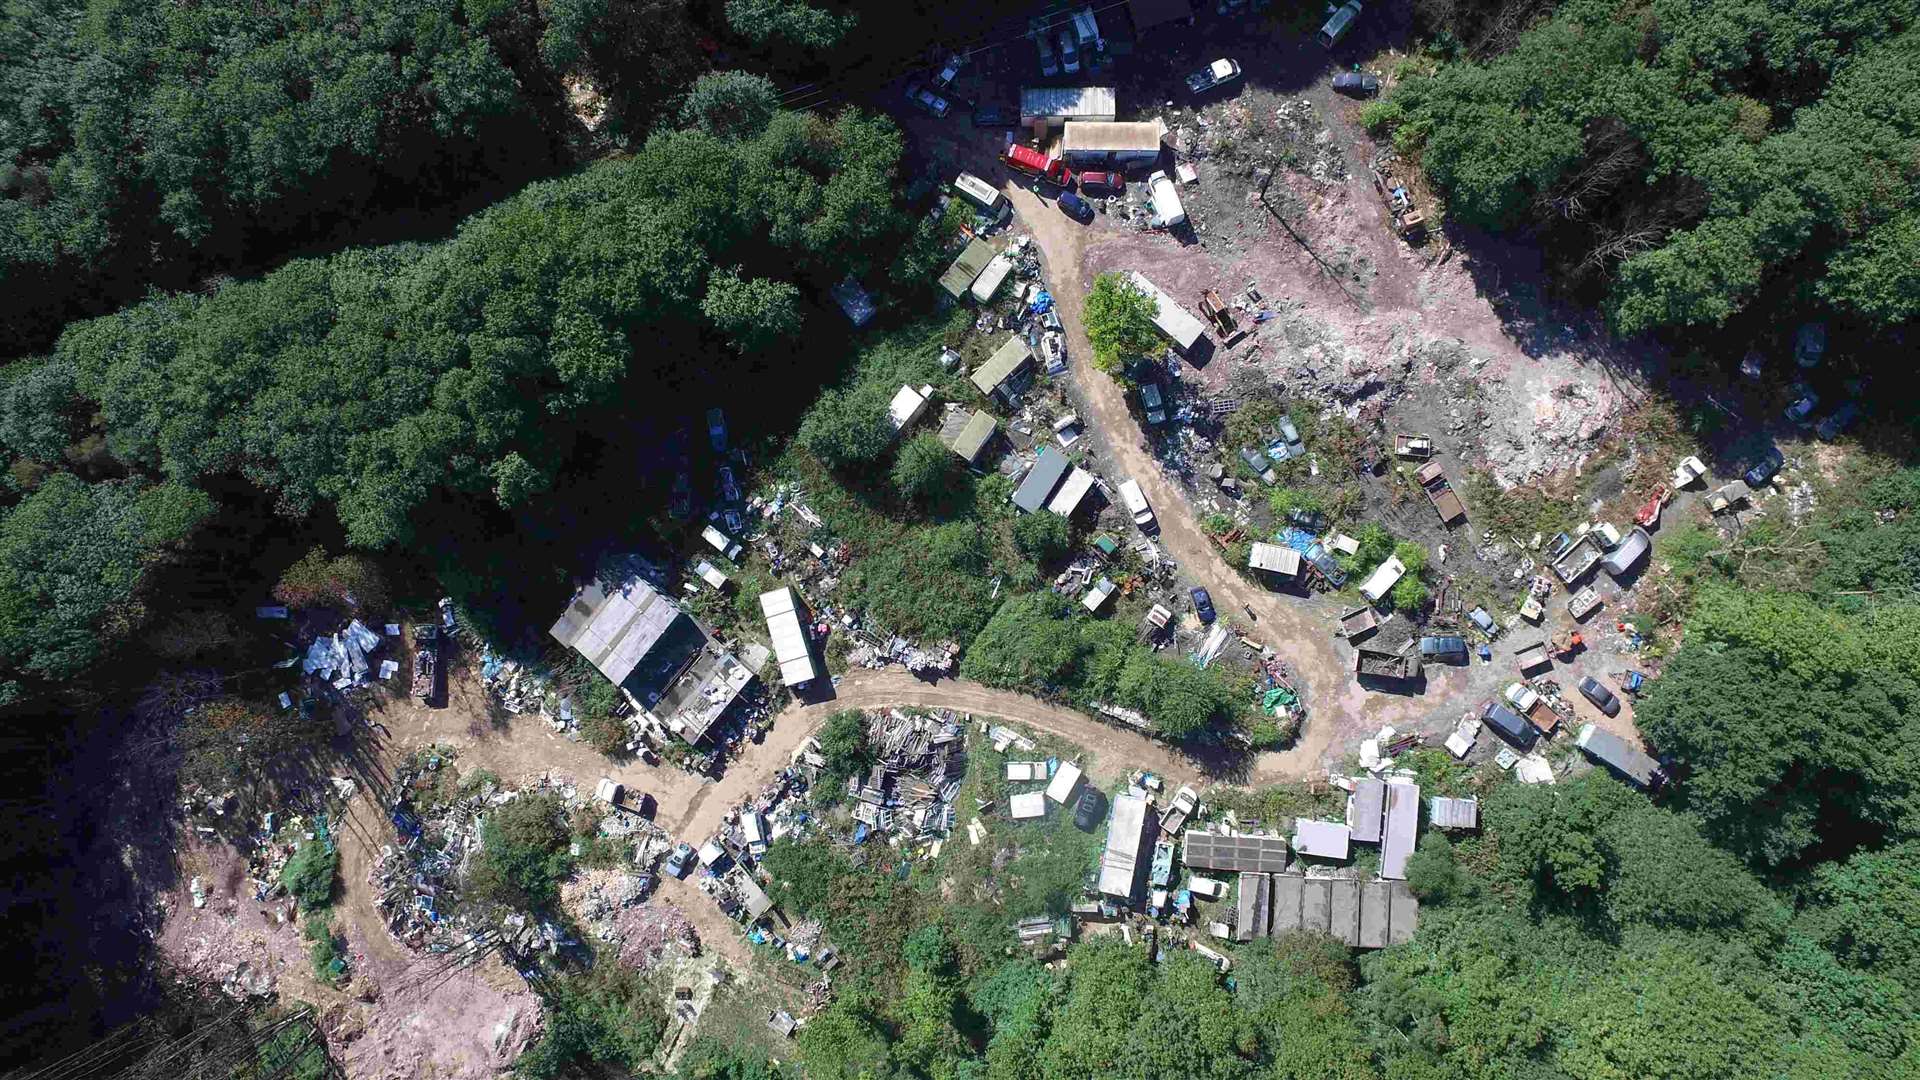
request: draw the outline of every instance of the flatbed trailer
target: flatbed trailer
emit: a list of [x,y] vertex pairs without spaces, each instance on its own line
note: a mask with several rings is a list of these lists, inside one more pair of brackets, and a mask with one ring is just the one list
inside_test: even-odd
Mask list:
[[1552,567],[1554,573],[1569,589],[1594,569],[1603,558],[1603,553],[1591,532],[1584,534],[1553,562]]
[[1551,659],[1547,642],[1537,641],[1520,649],[1516,654],[1515,659],[1520,671],[1524,673],[1551,666]]
[[1417,678],[1422,673],[1421,661],[1418,655],[1392,652],[1361,646],[1355,650],[1354,670],[1357,676],[1403,680]]

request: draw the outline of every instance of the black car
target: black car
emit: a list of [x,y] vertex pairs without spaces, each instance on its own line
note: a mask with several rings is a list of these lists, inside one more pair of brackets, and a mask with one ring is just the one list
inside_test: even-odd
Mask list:
[[1196,587],[1191,590],[1190,594],[1196,613],[1203,624],[1211,624],[1216,620],[1217,613],[1207,590],[1201,587]]
[[1423,659],[1434,660],[1465,661],[1468,654],[1467,645],[1463,637],[1451,635],[1430,635],[1419,638],[1418,651]]
[[1743,479],[1750,488],[1758,489],[1768,483],[1778,472],[1785,460],[1778,447],[1770,449],[1750,468],[1743,475]]
[[972,113],[972,122],[974,126],[984,128],[1017,128],[1021,122],[1018,108],[1003,106],[980,106]]
[[1378,77],[1368,74],[1349,72],[1335,74],[1332,83],[1332,88],[1335,92],[1358,98],[1365,98],[1375,96],[1380,88],[1380,81]]
[[1075,826],[1083,831],[1091,832],[1097,827],[1103,815],[1103,800],[1100,792],[1090,785],[1083,790],[1076,803],[1074,818]]
[[1614,693],[1590,676],[1581,679],[1577,686],[1580,693],[1610,718],[1616,716],[1620,709],[1620,702]]
[[1534,726],[1497,700],[1487,702],[1483,705],[1481,717],[1484,723],[1506,741],[1523,751],[1531,748],[1538,734]]

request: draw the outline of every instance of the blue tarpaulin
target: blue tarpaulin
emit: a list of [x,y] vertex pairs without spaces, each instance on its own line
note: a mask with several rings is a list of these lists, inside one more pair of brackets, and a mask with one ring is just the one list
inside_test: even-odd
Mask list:
[[1049,292],[1043,289],[1038,294],[1030,306],[1030,312],[1037,315],[1046,313],[1052,308],[1053,304],[1052,298]]
[[863,822],[857,824],[854,836],[854,844],[863,844],[868,836],[869,828],[867,824]]

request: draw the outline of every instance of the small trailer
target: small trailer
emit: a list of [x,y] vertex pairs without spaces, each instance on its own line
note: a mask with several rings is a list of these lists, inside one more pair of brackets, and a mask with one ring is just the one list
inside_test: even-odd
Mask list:
[[1209,324],[1219,339],[1225,343],[1239,331],[1230,307],[1224,302],[1216,289],[1210,288],[1202,291],[1199,305],[1202,316]]
[[1598,565],[1604,555],[1593,534],[1589,532],[1576,539],[1552,564],[1553,572],[1569,589]]
[[1378,614],[1371,605],[1363,605],[1339,616],[1339,635],[1350,640],[1357,639],[1374,631],[1379,625]]
[[1567,600],[1567,611],[1576,620],[1582,620],[1599,607],[1602,602],[1594,586],[1587,586]]
[[1409,654],[1369,648],[1362,646],[1355,650],[1354,670],[1357,677],[1402,680],[1418,679],[1422,671],[1421,658],[1416,654]]
[[1412,460],[1426,460],[1433,455],[1433,440],[1430,435],[1415,433],[1399,433],[1395,435],[1394,448],[1395,456]]
[[416,646],[411,692],[413,696],[423,701],[429,700],[433,696],[439,671],[439,626],[432,624],[420,624],[413,627],[413,635]]
[[1519,669],[1523,674],[1551,666],[1551,659],[1548,648],[1548,643],[1544,641],[1537,641],[1520,649],[1516,654],[1515,659]]

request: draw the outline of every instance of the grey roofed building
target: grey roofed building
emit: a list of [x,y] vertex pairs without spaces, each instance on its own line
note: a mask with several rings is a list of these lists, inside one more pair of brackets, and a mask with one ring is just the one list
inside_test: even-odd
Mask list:
[[1574,742],[1588,757],[1631,783],[1644,788],[1653,786],[1663,776],[1658,762],[1617,735],[1590,723],[1583,726]]
[[632,571],[619,582],[596,581],[578,590],[549,632],[557,641],[578,651],[625,694],[632,703],[681,735],[689,743],[698,746],[752,680],[752,675],[738,660],[712,642],[704,628]]
[[1418,901],[1403,882],[1363,882],[1350,878],[1305,878],[1287,873],[1273,879],[1270,930],[1274,937],[1297,929],[1330,934],[1351,947],[1376,948],[1405,942],[1412,937],[1418,923]]
[[1285,869],[1287,846],[1285,838],[1274,836],[1231,836],[1190,830],[1184,834],[1183,861],[1189,867],[1227,871],[1278,872]]
[[1291,845],[1297,854],[1329,859],[1342,860],[1349,856],[1350,844],[1350,830],[1344,822],[1332,822],[1297,819]]
[[974,282],[994,256],[994,248],[984,240],[973,239],[939,279],[940,286],[957,301],[967,296]]
[[1034,513],[1044,507],[1071,467],[1065,455],[1043,446],[1026,477],[1012,496],[1013,504],[1023,512]]
[[1069,120],[1113,122],[1116,118],[1116,91],[1109,87],[1027,87],[1020,90],[1020,110],[1023,125],[1038,121],[1052,122]]
[[610,681],[628,693],[640,705],[650,709],[706,643],[707,635],[696,622],[635,573],[616,584],[596,581],[578,590],[549,632],[559,642],[578,651]]
[[1032,364],[1034,355],[1028,343],[1016,335],[1009,335],[1006,341],[991,357],[970,375],[970,381],[981,394],[991,396],[1008,387],[1016,377]]
[[1476,829],[1478,825],[1478,798],[1471,796],[1458,798],[1436,796],[1429,800],[1430,820],[1435,827],[1443,829],[1466,830]]
[[1272,886],[1272,875],[1261,873],[1241,873],[1238,882],[1235,940],[1243,942],[1268,935],[1271,906],[1270,890]]
[[1124,900],[1131,900],[1137,892],[1140,866],[1140,855],[1147,838],[1149,808],[1145,796],[1128,792],[1113,797],[1106,844],[1101,860],[1097,886],[1102,894]]
[[1406,866],[1414,850],[1419,830],[1419,805],[1420,791],[1417,785],[1409,783],[1386,783],[1386,811],[1382,843],[1380,873],[1384,879],[1405,880]]
[[981,410],[976,410],[951,443],[951,449],[964,460],[971,464],[975,463],[984,449],[993,438],[997,429],[997,422],[993,416]]
[[1348,797],[1347,820],[1353,842],[1379,843],[1383,833],[1385,811],[1386,785],[1377,778],[1367,776],[1356,779],[1354,792]]

